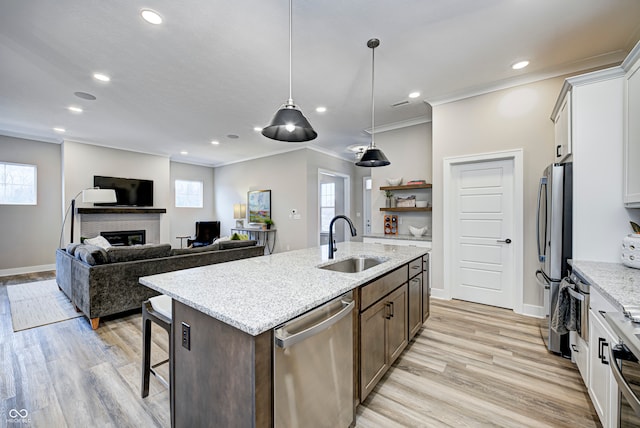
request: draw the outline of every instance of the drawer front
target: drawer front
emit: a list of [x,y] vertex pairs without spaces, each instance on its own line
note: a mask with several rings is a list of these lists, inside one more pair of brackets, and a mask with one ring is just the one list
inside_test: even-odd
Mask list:
[[409,277],[412,278],[417,275],[421,273],[422,273],[423,267],[423,262],[422,257],[421,257],[414,260],[409,263]]
[[362,287],[361,292],[361,311],[365,310],[368,307],[394,290],[394,289],[408,281],[408,274],[409,270],[408,265],[404,265],[399,268],[372,282]]

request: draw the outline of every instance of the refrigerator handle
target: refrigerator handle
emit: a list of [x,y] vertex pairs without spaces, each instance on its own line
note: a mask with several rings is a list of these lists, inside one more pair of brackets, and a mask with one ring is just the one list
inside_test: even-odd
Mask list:
[[546,191],[547,180],[546,176],[540,179],[538,194],[537,204],[536,225],[537,247],[539,262],[545,262],[545,255],[542,254],[541,250],[542,248],[540,240],[540,221],[541,201],[541,197],[544,186]]

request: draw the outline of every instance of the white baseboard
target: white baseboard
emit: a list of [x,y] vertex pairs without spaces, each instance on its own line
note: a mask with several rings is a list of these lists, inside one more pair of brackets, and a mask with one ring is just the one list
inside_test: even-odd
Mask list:
[[446,300],[451,300],[451,298],[447,292],[443,289],[433,288],[431,288],[430,296],[437,299]]
[[32,273],[47,271],[55,270],[55,264],[50,264],[48,265],[31,266],[25,267],[8,269],[4,269],[0,270],[0,277]]
[[539,318],[545,318],[546,314],[544,306],[540,306],[527,304],[523,304],[522,307],[523,310],[521,314],[524,315]]

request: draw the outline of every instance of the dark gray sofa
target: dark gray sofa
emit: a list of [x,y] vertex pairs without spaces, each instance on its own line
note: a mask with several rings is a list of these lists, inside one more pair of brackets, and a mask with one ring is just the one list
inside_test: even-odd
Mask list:
[[106,251],[93,246],[92,256],[85,252],[82,258],[78,247],[71,255],[66,249],[56,249],[56,280],[59,287],[77,308],[90,320],[93,330],[98,327],[100,317],[111,315],[133,309],[140,309],[143,301],[159,293],[139,283],[139,277],[264,255],[264,246],[257,246],[254,241],[253,246],[245,246],[237,248],[212,250],[202,247],[191,250],[171,250],[169,245],[164,246],[160,245],[150,248],[148,254],[152,256],[162,254],[166,256],[150,258],[130,257],[136,260],[124,261],[136,250],[119,247],[113,251]]

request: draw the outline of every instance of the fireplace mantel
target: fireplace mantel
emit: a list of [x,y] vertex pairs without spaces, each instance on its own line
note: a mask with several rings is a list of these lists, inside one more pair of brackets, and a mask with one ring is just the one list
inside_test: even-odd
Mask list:
[[162,214],[166,213],[166,209],[162,208],[145,208],[123,207],[87,207],[83,208],[78,208],[77,211],[78,214]]

